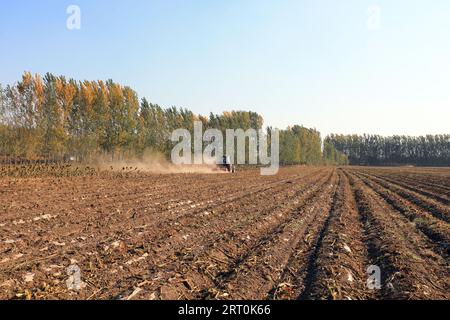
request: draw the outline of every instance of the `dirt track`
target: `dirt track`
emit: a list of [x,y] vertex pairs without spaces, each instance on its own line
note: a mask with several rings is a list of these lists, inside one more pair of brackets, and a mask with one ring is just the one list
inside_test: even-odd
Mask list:
[[[63,299],[370,299],[450,299],[449,261],[450,225],[450,169],[383,168],[319,168],[293,167],[282,169],[277,176],[261,177],[256,169],[232,174],[206,174],[146,175],[125,178],[91,177],[17,179],[0,178],[0,298]],[[67,290],[67,268],[71,265],[79,266],[85,287],[78,291]],[[367,269],[371,264],[381,267],[381,290],[367,289]]]

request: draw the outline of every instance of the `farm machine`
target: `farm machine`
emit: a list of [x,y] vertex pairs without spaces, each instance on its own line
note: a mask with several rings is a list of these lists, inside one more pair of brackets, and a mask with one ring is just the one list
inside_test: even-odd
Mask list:
[[230,173],[234,173],[235,171],[235,167],[232,163],[231,158],[232,157],[224,155],[222,158],[222,161],[218,164],[218,168],[223,171],[229,172]]

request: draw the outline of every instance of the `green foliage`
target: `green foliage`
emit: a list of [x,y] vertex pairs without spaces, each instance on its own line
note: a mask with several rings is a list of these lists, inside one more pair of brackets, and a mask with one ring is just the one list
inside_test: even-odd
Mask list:
[[326,140],[324,143],[323,151],[323,155],[324,163],[328,165],[347,165],[349,164],[348,157],[343,153],[335,148],[333,144]]
[[322,154],[322,142],[320,132],[314,129],[310,129],[296,125],[285,130],[280,131],[280,163],[286,165],[300,164],[309,165],[318,165],[323,163]]
[[406,136],[396,136],[384,137],[377,135],[340,135],[332,134],[325,139],[325,144],[330,144],[338,150],[348,156],[350,164],[355,165],[408,165],[431,166],[450,166],[450,134],[420,136],[416,137]]
[[[98,154],[109,155],[114,159],[144,154],[145,150],[152,150],[169,156],[173,146],[170,137],[174,129],[185,128],[193,133],[194,121],[202,121],[204,130],[211,128],[222,130],[224,138],[226,129],[263,129],[263,119],[259,114],[251,111],[236,111],[224,112],[219,115],[210,113],[209,117],[195,115],[192,111],[174,106],[166,109],[151,103],[144,98],[140,102],[135,91],[112,81],[85,81],[67,80],[61,76],[57,77],[49,73],[43,77],[25,72],[18,83],[0,90],[0,155],[4,156],[31,159],[61,159],[72,155],[79,161],[89,160]],[[346,157],[334,149],[330,144],[326,144],[323,154],[321,136],[317,130],[296,125],[280,131],[280,164],[295,164],[318,165],[324,163],[332,165],[337,164],[346,164]],[[272,128],[267,128],[268,136]],[[250,142],[246,139],[247,149]]]

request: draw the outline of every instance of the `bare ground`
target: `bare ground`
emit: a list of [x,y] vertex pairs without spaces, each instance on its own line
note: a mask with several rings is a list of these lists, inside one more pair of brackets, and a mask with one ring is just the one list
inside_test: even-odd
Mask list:
[[[29,178],[0,178],[0,299],[450,299],[449,259],[450,169],[291,167],[281,169],[277,176],[262,177],[257,170],[242,171],[235,174],[138,174],[130,176],[96,176]],[[67,269],[71,264],[80,267],[83,286],[80,290],[69,290],[66,283],[68,278]],[[372,290],[367,287],[367,267],[375,265],[381,268],[381,290]]]

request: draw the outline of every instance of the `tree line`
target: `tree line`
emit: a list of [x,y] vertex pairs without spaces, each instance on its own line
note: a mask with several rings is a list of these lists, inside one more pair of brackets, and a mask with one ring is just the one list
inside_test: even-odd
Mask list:
[[322,143],[321,134],[316,130],[297,125],[292,126],[280,131],[280,162],[285,165],[298,164],[314,165],[315,164],[342,165],[347,165],[347,157],[331,146],[325,146],[322,152]]
[[377,135],[343,135],[333,134],[326,137],[324,141],[324,145],[330,145],[340,152],[348,156],[350,164],[355,165],[408,165],[431,166],[450,166],[450,134],[431,135],[412,137],[414,136],[400,136],[398,135],[385,137]]
[[[105,81],[78,81],[49,73],[43,77],[25,72],[17,83],[4,87],[0,86],[0,156],[27,159],[63,159],[68,156],[73,156],[78,161],[88,161],[100,154],[107,155],[118,160],[131,156],[139,156],[149,150],[169,156],[173,146],[170,137],[173,130],[183,128],[193,131],[194,121],[202,121],[204,129],[213,128],[221,130],[241,128],[245,130],[251,128],[258,130],[263,128],[263,119],[257,112],[241,111],[224,112],[219,115],[212,113],[208,116],[197,115],[188,109],[175,107],[165,108],[151,103],[145,98],[139,100],[137,93],[130,87],[121,85],[111,80]],[[280,131],[280,160],[282,164],[346,164],[346,159],[336,150],[330,150],[329,146],[322,151],[322,141],[318,130],[294,126]],[[272,128],[266,128],[267,135],[271,134]]]

